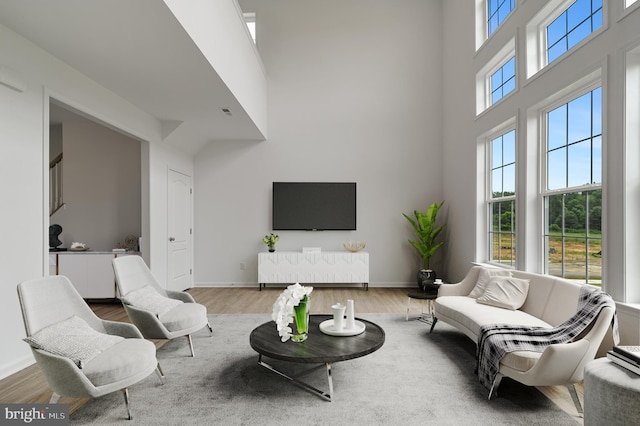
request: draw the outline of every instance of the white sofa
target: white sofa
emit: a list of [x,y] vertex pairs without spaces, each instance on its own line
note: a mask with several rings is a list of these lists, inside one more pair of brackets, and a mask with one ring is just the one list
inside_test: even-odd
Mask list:
[[[512,277],[529,280],[529,286],[524,303],[518,310],[511,310],[479,303],[469,295],[476,285],[483,266],[473,266],[463,280],[456,284],[441,285],[435,304],[434,320],[431,329],[432,333],[437,322],[442,321],[455,327],[477,343],[481,326],[500,323],[514,325],[553,327],[560,325],[576,313],[581,285],[565,279],[515,270],[511,271]],[[501,379],[505,376],[530,386],[567,385],[579,413],[583,411],[573,385],[583,380],[584,365],[598,356],[603,356],[613,347],[612,322],[615,311],[610,308],[603,308],[592,326],[570,343],[550,345],[542,353],[525,351],[510,352],[500,362],[499,371],[489,396],[497,390]]]

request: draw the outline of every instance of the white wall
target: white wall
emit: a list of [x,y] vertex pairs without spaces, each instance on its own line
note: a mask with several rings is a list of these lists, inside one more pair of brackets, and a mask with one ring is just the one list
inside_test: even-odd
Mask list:
[[[0,192],[2,196],[0,215],[3,228],[2,237],[4,242],[0,248],[0,269],[2,273],[2,279],[0,283],[0,328],[3,342],[0,354],[0,378],[22,367],[26,358],[30,356],[27,345],[20,340],[24,335],[24,329],[16,292],[17,283],[26,279],[38,277],[44,273],[44,262],[43,253],[45,242],[43,230],[43,211],[45,207],[43,197],[43,186],[44,166],[42,144],[43,125],[42,120],[42,89],[30,83],[25,92],[19,93],[0,84],[0,158],[4,158],[0,173]],[[0,26],[0,56],[3,65],[18,69],[17,64],[5,57],[8,45],[5,38],[11,36]]]
[[[0,211],[3,227],[3,243],[0,252],[2,279],[0,283],[0,334],[3,340],[0,355],[0,379],[34,362],[26,344],[21,341],[24,331],[16,290],[19,282],[48,274],[48,176],[49,150],[48,146],[49,126],[48,106],[51,97],[116,128],[137,139],[155,143],[162,138],[159,121],[138,109],[66,65],[7,28],[0,25],[0,66],[10,69],[22,82],[25,88],[21,93],[0,84],[0,157],[5,160],[0,170],[0,191],[3,195]],[[143,179],[143,214],[155,209],[166,209],[166,178],[162,180],[162,172],[154,174],[150,171],[156,167],[166,170],[167,164],[174,163],[170,150],[159,156],[154,150],[150,153],[150,159],[144,158],[142,170],[147,174]],[[166,243],[155,238],[145,242],[149,255],[155,257],[156,268],[166,270],[166,259],[160,253],[165,253]],[[143,223],[147,237],[166,231],[166,223]],[[153,163],[160,156],[163,165],[158,166]],[[182,155],[177,161],[180,165],[186,161]]]
[[420,261],[407,241],[413,235],[410,226],[401,213],[426,208],[429,203],[442,200],[441,135],[441,1],[406,0],[393,2],[383,0],[321,1],[274,0],[270,2],[241,0],[243,11],[256,11],[258,48],[267,73],[269,139],[259,143],[240,142],[212,143],[196,156],[195,171],[195,285],[255,285],[257,281],[257,252],[265,249],[260,239],[271,230],[271,185],[273,181],[357,181],[357,231],[294,232],[281,230],[277,250],[300,250],[305,246],[320,247],[325,251],[343,250],[342,243],[349,239],[366,241],[371,260],[370,285],[390,286],[412,284]]
[[50,219],[50,223],[56,223],[62,226],[63,231],[60,237],[64,247],[70,247],[73,241],[83,242],[95,250],[110,250],[116,247],[118,243],[124,245],[126,235],[141,236],[141,151],[140,142],[98,124],[86,121],[81,122],[67,121],[62,125],[63,167],[63,199],[65,206],[57,211]]

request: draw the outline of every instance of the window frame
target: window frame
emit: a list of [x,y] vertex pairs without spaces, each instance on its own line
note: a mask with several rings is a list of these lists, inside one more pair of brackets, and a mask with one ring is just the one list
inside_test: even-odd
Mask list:
[[[539,110],[540,133],[538,138],[539,144],[540,166],[540,187],[538,191],[540,199],[541,210],[541,222],[540,245],[542,250],[540,259],[543,273],[549,275],[548,240],[549,234],[546,221],[548,217],[547,208],[547,198],[555,195],[570,194],[581,192],[590,192],[596,190],[602,190],[601,206],[604,206],[604,190],[606,185],[604,181],[605,173],[604,169],[606,145],[605,128],[605,89],[600,68],[574,85],[553,96],[553,100],[546,103]],[[548,135],[549,125],[547,116],[550,112],[581,97],[601,87],[601,109],[602,113],[601,122],[601,145],[601,182],[567,187],[556,189],[548,189]],[[604,215],[601,219],[601,233],[600,242],[603,247],[605,243],[604,233],[605,221]],[[605,264],[604,255],[601,262]],[[604,274],[602,274],[602,283],[604,280]],[[591,283],[580,281],[584,284]],[[590,239],[586,235],[584,239]],[[562,237],[565,238],[564,231]],[[564,262],[562,267],[564,271]]]
[[[517,77],[517,61],[515,55],[509,57],[506,61],[493,72],[488,75],[489,82],[488,80],[489,97],[488,101],[490,105],[494,105],[499,102],[507,96],[516,89]],[[501,79],[501,83],[498,88],[494,87],[493,80],[494,75],[505,68],[508,63],[512,61],[513,59],[514,65],[513,64],[514,70],[513,76],[505,80],[503,75]],[[514,88],[505,94],[504,91],[505,84],[512,79],[513,79]],[[499,88],[503,89],[502,90],[502,94],[499,99],[494,101],[494,94]]]
[[[518,202],[517,198],[518,190],[518,135],[515,119],[512,119],[485,136],[486,168],[485,178],[486,182],[485,200],[486,222],[486,230],[485,234],[486,242],[486,263],[500,266],[511,269],[516,269],[518,252],[517,248],[518,232],[517,214]],[[513,132],[514,136],[514,194],[506,196],[493,197],[493,141],[506,135]],[[506,202],[513,202],[513,212],[516,218],[513,222],[512,231],[512,259],[509,264],[493,258],[493,237],[496,233],[493,229],[493,206]],[[505,167],[504,163],[499,167]]]
[[475,0],[475,28],[476,52],[485,44],[485,42],[494,36],[514,14],[518,8],[520,0],[514,0],[514,7],[507,16],[489,36],[488,30],[488,4],[489,0]]
[[[624,178],[624,204],[623,209],[624,235],[624,273],[623,280],[625,285],[618,288],[606,289],[611,293],[617,292],[616,299],[628,303],[640,304],[640,287],[637,283],[637,278],[640,273],[640,263],[637,259],[637,252],[640,247],[640,243],[636,237],[640,231],[640,224],[637,219],[640,212],[640,194],[637,190],[640,180],[640,170],[637,163],[640,155],[640,39],[633,45],[628,47],[624,53],[624,122],[623,126]],[[632,6],[639,7],[640,1]]]
[[[476,115],[478,116],[485,111],[498,104],[519,90],[519,80],[518,76],[519,60],[516,54],[516,38],[513,37],[494,55],[476,75]],[[515,58],[515,85],[514,90],[505,95],[495,103],[491,103],[491,76],[509,61],[512,57]]]
[[516,0],[495,0],[495,1],[504,3],[509,2],[509,4],[513,3],[513,8],[510,9],[508,14],[502,21],[498,22],[494,30],[490,32],[490,22],[491,16],[499,13],[500,4],[493,15],[489,14],[489,8],[491,0],[485,0],[485,16],[484,18],[486,29],[487,38],[489,38],[497,31],[513,12],[516,8],[517,2]]
[[526,79],[530,79],[538,74],[542,71],[550,68],[561,62],[595,37],[604,31],[608,28],[608,0],[602,0],[602,25],[549,64],[548,60],[546,47],[547,45],[547,27],[569,8],[576,0],[549,0],[531,20],[527,23],[525,28],[526,46]]
[[[585,22],[589,21],[591,25],[589,26],[593,27],[593,19],[597,12],[590,10],[587,18],[572,28],[565,28],[564,34],[554,42],[552,46],[549,46],[548,36],[550,27],[564,15],[565,17],[565,24],[568,24],[568,20],[570,16],[569,11],[575,6],[578,1],[584,1],[582,0],[574,0],[574,2],[565,9],[551,22],[545,26],[545,50],[546,54],[544,60],[548,65],[554,62],[578,45],[591,34],[598,30],[602,26],[602,22],[600,22],[600,27],[590,31],[588,35],[579,40],[574,46],[568,47],[559,55],[550,61],[549,62],[550,51],[560,44],[568,45],[570,40],[571,33],[578,30]],[[601,2],[600,14],[602,20],[604,16],[604,0],[600,0]],[[585,0],[590,2],[590,9],[593,5],[593,0]]]

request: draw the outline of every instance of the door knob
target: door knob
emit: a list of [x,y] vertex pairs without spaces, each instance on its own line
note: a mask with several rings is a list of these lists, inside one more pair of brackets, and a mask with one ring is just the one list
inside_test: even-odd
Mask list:
[[175,241],[175,238],[174,237],[170,237],[169,240],[171,242]]

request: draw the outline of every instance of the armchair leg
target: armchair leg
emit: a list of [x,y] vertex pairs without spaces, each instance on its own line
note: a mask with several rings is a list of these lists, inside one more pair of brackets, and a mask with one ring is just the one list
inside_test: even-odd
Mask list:
[[162,385],[164,385],[165,382],[164,381],[165,377],[163,372],[159,363],[157,364],[156,373],[158,376]]
[[187,335],[186,338],[187,338],[192,357],[195,357],[194,349],[193,346],[192,339],[191,335]]
[[582,415],[583,413],[582,405],[581,404],[577,393],[574,385],[572,383],[571,385],[567,385],[567,387],[571,396],[575,406],[579,415]]
[[128,420],[132,420],[133,418],[131,413],[129,400],[128,389],[126,388],[124,388],[120,391],[122,391],[124,396],[126,408],[127,410]]
[[437,322],[437,317],[433,316],[432,317],[432,322],[430,330],[430,334],[432,332]]
[[49,404],[57,404],[58,400],[60,399],[60,395],[55,392],[54,391],[50,399]]
[[497,395],[497,390],[500,384],[503,377],[502,373],[497,373],[491,388],[488,396],[488,400],[490,400],[493,395]]
[[209,331],[211,337],[212,335],[213,337],[213,330],[210,324],[208,323],[207,322],[207,327]]

